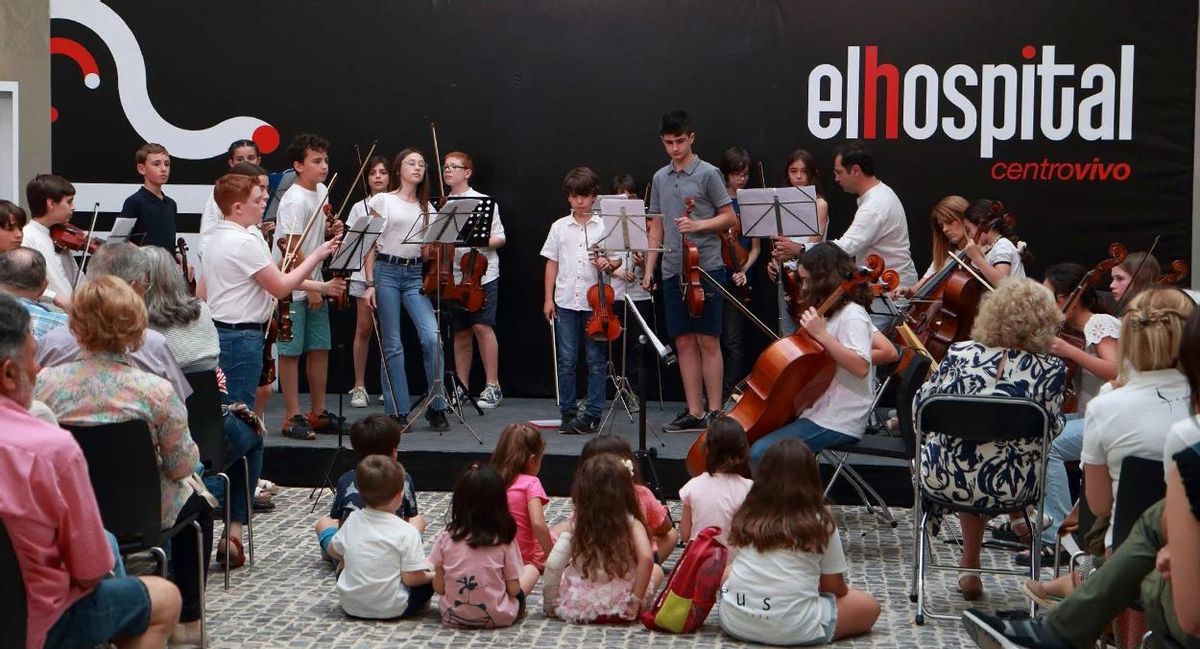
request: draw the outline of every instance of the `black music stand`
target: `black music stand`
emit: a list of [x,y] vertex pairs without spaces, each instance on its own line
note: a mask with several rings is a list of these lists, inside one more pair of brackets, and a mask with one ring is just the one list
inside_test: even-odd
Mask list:
[[[486,247],[489,242],[496,202],[489,197],[465,196],[446,197],[445,204],[436,212],[422,214],[427,223],[417,222],[404,239],[403,243],[449,243],[457,247]],[[461,405],[457,399],[458,388],[467,391],[456,374],[445,370],[445,349],[442,328],[443,303],[439,281],[436,296],[430,296],[437,321],[437,339],[440,352],[434,378],[425,395],[410,412],[408,427],[439,397],[443,398],[449,410],[482,446],[483,441],[463,417]],[[451,396],[445,387],[447,380],[456,387],[455,396]],[[482,416],[484,411],[475,403],[476,411]]]
[[[355,219],[348,225],[343,242],[336,253],[325,262],[324,269],[336,276],[347,278],[352,274],[363,269],[368,254],[374,249],[383,227],[383,219],[374,218],[364,215]],[[344,449],[344,390],[338,389],[338,416],[340,424],[337,435],[337,446],[325,473],[324,482],[310,492],[310,499],[315,500],[310,514],[315,511],[325,488],[334,489],[332,473]],[[342,376],[346,375],[346,361],[351,355],[346,353],[345,336],[336,338],[335,351],[341,361]]]
[[[742,229],[745,236],[769,238],[775,236],[800,237],[822,236],[817,213],[817,202],[816,187],[800,187],[739,189],[737,198],[743,224],[749,224]],[[779,314],[778,322],[780,335],[784,334],[783,325],[786,309],[783,297],[783,280],[781,276],[777,283]]]

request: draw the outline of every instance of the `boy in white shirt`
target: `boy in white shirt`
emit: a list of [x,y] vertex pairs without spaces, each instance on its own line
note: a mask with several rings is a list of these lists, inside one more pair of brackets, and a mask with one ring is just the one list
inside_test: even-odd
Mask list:
[[[498,307],[499,261],[497,249],[505,244],[506,238],[498,207],[494,211],[488,246],[475,249],[487,260],[487,267],[481,281],[486,300],[483,307],[473,312],[454,310],[454,354],[456,374],[464,386],[469,386],[474,341],[478,341],[479,351],[485,374],[485,386],[477,402],[480,408],[491,409],[498,407],[503,398],[498,377],[498,343],[494,329]],[[469,186],[469,182],[473,172],[473,160],[465,152],[451,151],[444,156],[443,179],[450,189],[450,196],[487,197]],[[453,267],[456,283],[462,280],[459,262],[472,249],[457,248]]]
[[[336,433],[343,424],[342,420],[325,409],[328,362],[331,338],[328,306],[319,294],[298,290],[293,292],[290,312],[294,334],[292,342],[279,342],[279,378],[285,404],[283,435],[298,439],[312,439],[312,432]],[[299,134],[289,144],[288,153],[297,174],[295,182],[282,197],[277,212],[279,234],[281,238],[283,251],[294,250],[296,260],[302,260],[313,253],[327,237],[341,234],[342,223],[337,219],[327,233],[324,215],[317,215],[318,222],[305,232],[309,219],[327,197],[327,188],[323,183],[328,173],[328,141],[317,135]],[[298,390],[298,364],[300,355],[306,353],[306,371],[310,394],[310,411],[305,415],[300,414]],[[320,281],[320,269],[313,269],[310,279]]]
[[383,455],[369,455],[357,464],[355,476],[359,494],[367,507],[352,512],[330,542],[329,554],[336,560],[341,560],[343,568],[337,582],[340,605],[346,614],[359,618],[386,619],[412,615],[421,611],[429,602],[433,594],[432,581],[434,574],[424,554],[420,532],[412,525],[396,515],[404,500],[405,471],[397,460]]
[[591,211],[599,191],[599,178],[587,167],[577,167],[568,172],[562,185],[572,209],[570,214],[553,222],[540,254],[547,259],[544,280],[545,296],[543,314],[554,329],[557,358],[559,406],[561,417],[560,434],[587,434],[597,431],[605,400],[606,352],[604,343],[589,339],[585,340],[588,370],[587,391],[584,416],[576,418],[576,370],[579,342],[584,335],[591,308],[587,300],[587,290],[597,282],[599,274],[616,266],[606,258],[594,254],[591,247],[603,237],[603,223],[600,216]]
[[38,174],[27,184],[26,195],[31,217],[24,227],[22,246],[39,251],[45,257],[49,287],[44,294],[44,298],[50,300],[65,310],[69,305],[75,280],[81,272],[77,263],[69,251],[57,251],[50,235],[50,227],[68,223],[74,211],[75,188],[67,179],[53,174]]

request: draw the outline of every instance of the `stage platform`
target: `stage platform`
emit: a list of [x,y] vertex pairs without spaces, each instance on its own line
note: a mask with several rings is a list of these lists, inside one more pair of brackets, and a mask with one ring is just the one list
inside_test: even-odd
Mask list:
[[[487,460],[504,428],[508,423],[558,418],[553,400],[505,398],[499,408],[484,411],[483,417],[469,406],[463,414],[466,422],[482,440],[482,444],[452,415],[450,431],[432,432],[422,416],[402,439],[399,459],[412,474],[420,491],[451,491],[460,469],[472,460]],[[286,486],[311,487],[325,484],[327,474],[332,481],[356,463],[347,434],[338,453],[338,435],[320,435],[313,441],[288,439],[279,434],[283,413],[282,397],[274,393],[267,410],[267,424],[272,433],[266,440],[263,477]],[[675,498],[688,477],[683,461],[697,433],[662,434],[661,426],[671,421],[683,408],[683,403],[650,401],[649,405],[646,446],[658,456],[653,463],[667,497]],[[543,429],[546,447],[540,478],[550,495],[569,496],[571,480],[581,448],[593,436],[561,435],[554,429]],[[851,455],[851,463],[892,505],[911,506],[910,470],[905,462]],[[635,450],[638,446],[637,413],[631,419],[619,405],[605,431],[624,436]],[[348,423],[384,410],[374,394],[368,408],[349,408],[349,396],[343,396],[343,413]],[[843,504],[860,504],[841,479],[830,497]],[[337,414],[338,395],[328,395],[327,408]],[[310,407],[307,393],[300,396],[303,411]],[[821,467],[828,478],[831,466]]]

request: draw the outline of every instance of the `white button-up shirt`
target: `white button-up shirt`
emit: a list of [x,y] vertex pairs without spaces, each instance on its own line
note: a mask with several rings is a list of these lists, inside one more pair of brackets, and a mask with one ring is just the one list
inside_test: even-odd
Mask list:
[[542,256],[558,263],[558,270],[555,278],[554,299],[556,307],[580,311],[591,311],[587,296],[588,289],[597,282],[599,272],[591,263],[590,247],[603,237],[603,221],[599,215],[591,215],[584,228],[570,214],[553,222],[541,252]]
[[858,198],[858,208],[851,224],[841,238],[831,241],[861,263],[869,253],[879,254],[884,260],[887,268],[896,270],[901,275],[901,285],[909,286],[915,284],[918,278],[915,266],[911,257],[911,249],[906,217],[903,206],[894,191],[884,183],[880,182]]
[[50,298],[59,296],[69,299],[73,292],[72,279],[79,275],[79,267],[73,256],[68,252],[61,252],[57,251],[51,238],[49,228],[32,219],[23,227],[23,237],[22,246],[39,251],[45,259],[47,268],[47,277],[49,284],[47,293]]

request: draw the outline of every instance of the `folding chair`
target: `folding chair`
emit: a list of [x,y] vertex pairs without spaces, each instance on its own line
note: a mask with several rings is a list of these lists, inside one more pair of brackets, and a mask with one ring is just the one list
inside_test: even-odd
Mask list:
[[105,529],[117,537],[119,550],[122,557],[143,552],[150,552],[157,562],[159,573],[165,578],[168,573],[167,557],[163,544],[190,526],[196,535],[199,575],[202,592],[200,599],[201,628],[205,625],[203,531],[195,516],[188,517],[167,530],[161,529],[162,506],[157,454],[147,422],[137,420],[100,425],[62,425],[74,436],[87,461],[90,480]]
[[24,649],[26,640],[27,610],[26,594],[17,556],[9,538],[4,522],[0,518],[0,610],[5,611],[5,617],[10,620],[4,626],[4,632],[0,634],[0,649]]
[[[1041,522],[1044,516],[1044,488],[1048,453],[1051,440],[1051,417],[1041,405],[1027,399],[995,395],[966,396],[958,395],[935,395],[921,402],[916,411],[916,429],[920,436],[920,443],[923,448],[930,433],[938,433],[944,438],[954,438],[977,443],[1011,440],[1041,440],[1041,457],[1034,469],[1037,482],[1032,489],[1022,489],[1028,485],[1013,485],[1014,492],[1027,491],[1030,499],[1023,502],[1018,499],[999,507],[972,507],[953,502],[927,489],[919,470],[917,477],[917,506],[920,511],[914,562],[914,578],[917,609],[914,621],[919,625],[923,624],[926,616],[936,619],[958,620],[958,616],[932,613],[926,609],[925,577],[927,570],[948,570],[957,572],[1026,575],[1035,580],[1039,575],[1041,543]],[[1028,570],[995,568],[966,569],[953,565],[933,563],[932,551],[931,508],[936,507],[956,513],[969,513],[992,516],[1023,509],[1037,502],[1036,529],[1031,530],[1031,564]],[[1035,610],[1035,605],[1031,604],[1031,615]]]
[[1122,460],[1120,480],[1115,499],[1114,514],[1111,520],[1113,534],[1112,549],[1114,550],[1127,538],[1133,527],[1144,512],[1165,497],[1164,467],[1161,460],[1152,460],[1139,457],[1127,456]]
[[[201,461],[205,465],[204,477],[216,477],[224,483],[224,527],[227,535],[231,522],[231,481],[226,471],[229,465],[226,459],[226,443],[220,394],[215,371],[192,372],[185,375],[193,390],[186,403],[188,414],[190,433],[199,450]],[[246,509],[250,514],[246,527],[247,550],[251,566],[253,565],[252,504],[253,495],[249,483],[248,462],[244,456],[238,459],[243,463],[246,486]],[[226,551],[224,563],[224,589],[229,590],[230,575],[229,554]]]
[[[932,362],[930,358],[921,354],[916,354],[899,375],[899,381],[895,382],[894,400],[899,426],[899,435],[891,435],[884,425],[874,432],[869,429],[862,439],[854,443],[839,445],[826,450],[822,454],[831,459],[836,468],[825,489],[826,497],[839,477],[844,477],[857,494],[869,512],[878,516],[895,529],[898,524],[884,500],[846,460],[850,454],[905,460],[915,463],[916,439],[912,423],[912,400],[927,378]],[[872,411],[879,407],[880,399],[891,382],[889,378],[878,391]]]

